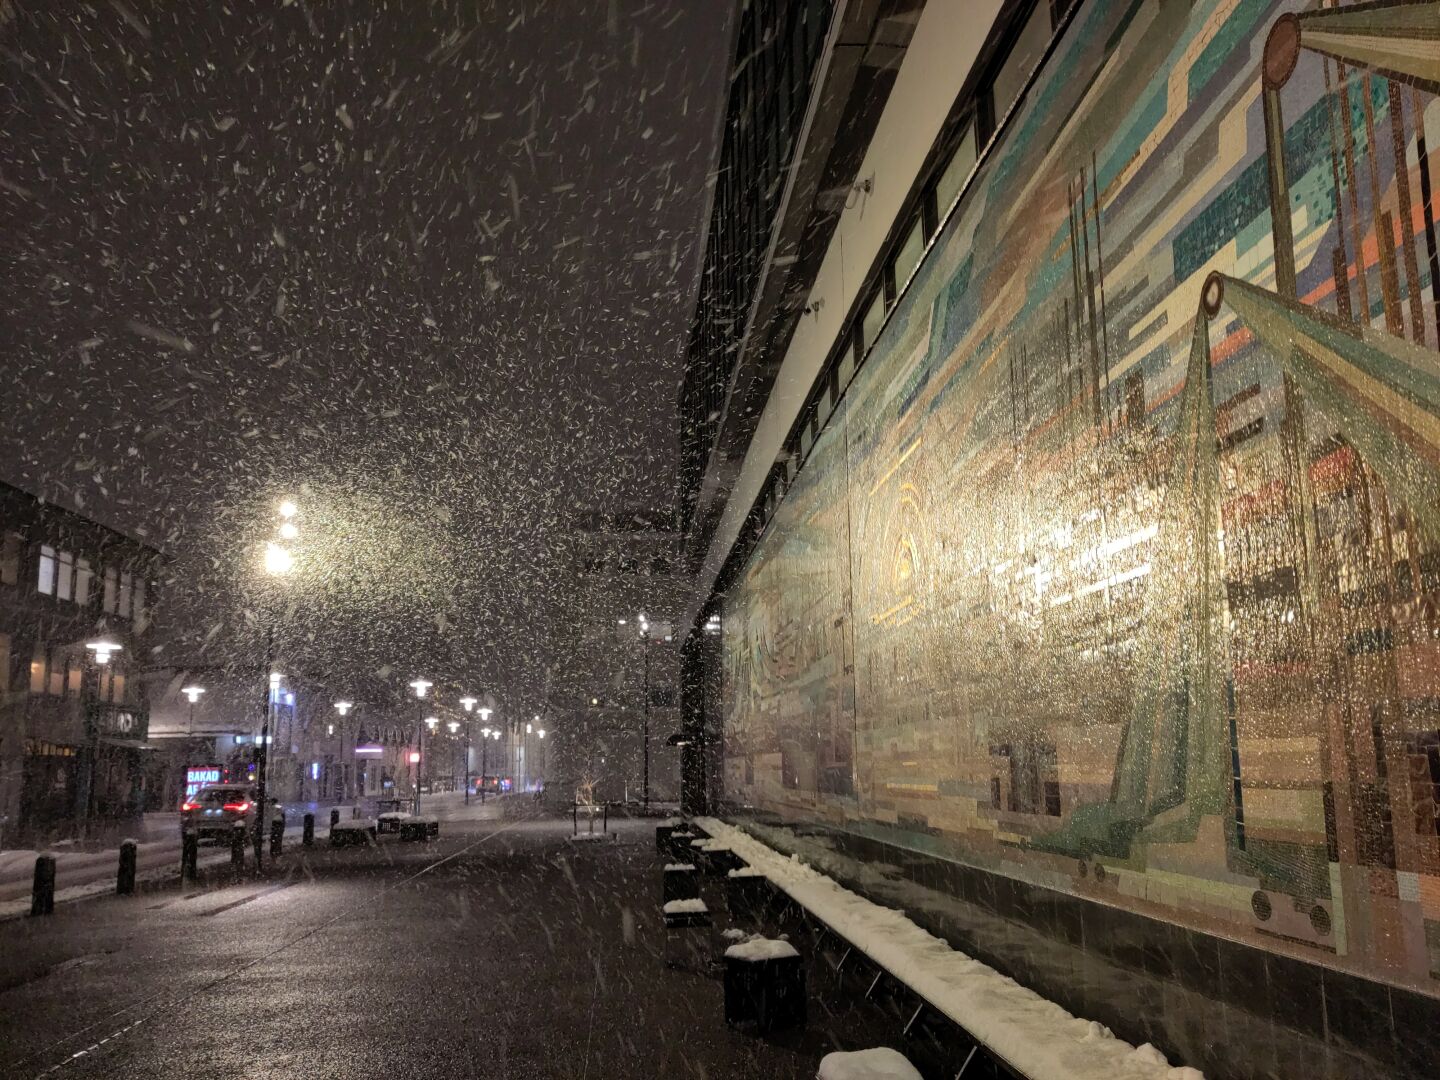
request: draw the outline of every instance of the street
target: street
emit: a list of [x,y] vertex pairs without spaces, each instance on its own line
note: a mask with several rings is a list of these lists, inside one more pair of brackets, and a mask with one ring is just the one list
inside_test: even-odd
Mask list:
[[376,848],[291,848],[267,877],[238,884],[157,891],[62,906],[53,917],[0,923],[0,1076],[207,1078],[212,1077],[485,1077],[498,1075],[809,1077],[831,1040],[826,1022],[779,1041],[762,1041],[724,1027],[719,978],[665,967],[652,820],[612,822],[616,842],[572,843],[570,820],[540,817],[528,802],[505,800],[446,823],[435,844],[404,844],[386,839]]

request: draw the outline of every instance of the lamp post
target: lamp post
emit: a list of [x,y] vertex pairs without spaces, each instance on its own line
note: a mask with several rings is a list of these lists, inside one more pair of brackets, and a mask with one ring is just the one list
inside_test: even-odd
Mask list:
[[[83,753],[83,767],[80,773],[81,784],[77,793],[76,808],[83,836],[88,833],[88,821],[93,800],[93,788],[100,735],[99,679],[101,675],[97,672],[94,682],[87,680],[87,684],[95,686],[95,696],[86,704],[84,721],[85,725],[86,743]],[[92,652],[95,665],[102,667],[108,664],[113,653],[123,650],[119,643],[102,638],[85,644],[86,649]]]
[[[341,700],[334,703],[334,707],[341,718],[341,735],[339,751],[341,775],[340,792],[337,801],[345,796],[344,788],[345,784],[345,778],[344,739],[346,726],[345,719],[349,711],[353,706],[353,702]],[[328,788],[333,792],[336,786],[333,777],[328,777]]]
[[468,807],[470,801],[471,775],[470,771],[471,749],[471,723],[469,715],[479,701],[470,695],[459,699],[467,715],[465,722],[466,737],[465,750],[465,779],[464,802]]
[[[419,814],[421,807],[420,785],[421,765],[424,753],[424,709],[422,704],[417,715],[417,752],[412,756],[415,769],[414,813]],[[423,701],[433,683],[422,678],[417,678],[408,684],[413,690],[418,701]]]
[[486,780],[488,749],[488,742],[492,737],[499,739],[499,731],[494,731],[488,726],[488,719],[493,710],[488,707],[482,707],[479,711],[482,722],[487,724],[482,730],[482,763],[480,796],[482,805],[484,804],[486,792]]
[[194,708],[200,697],[206,692],[205,688],[195,685],[183,688],[181,692],[186,695],[189,703],[189,725],[188,736],[193,740],[194,730]]
[[645,614],[641,613],[639,617],[640,625],[640,639],[642,643],[644,668],[643,689],[642,736],[643,771],[642,784],[642,800],[644,809],[648,811],[650,798],[650,649],[649,624]]
[[[255,861],[257,870],[261,867],[263,856],[264,834],[269,815],[267,793],[269,746],[272,709],[280,677],[273,669],[275,664],[274,617],[273,611],[266,626],[266,644],[263,670],[268,674],[263,689],[263,707],[261,733],[255,755],[258,802],[253,840]],[[273,577],[281,577],[293,569],[294,559],[290,552],[274,540],[266,542],[263,563],[266,573]],[[293,519],[299,513],[294,502],[286,498],[278,507],[278,514],[281,520],[278,531],[282,539],[295,539],[299,533]]]

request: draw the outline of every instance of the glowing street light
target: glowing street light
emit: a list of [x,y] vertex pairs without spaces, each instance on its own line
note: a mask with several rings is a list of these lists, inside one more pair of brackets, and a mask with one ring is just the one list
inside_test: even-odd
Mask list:
[[431,731],[434,731],[439,722],[438,718],[433,716],[424,718],[424,722]]
[[489,707],[481,707],[478,711],[481,718],[482,722],[488,723],[489,718],[494,710]]
[[284,575],[293,569],[294,560],[289,551],[271,540],[266,545],[264,556],[264,567],[267,573],[276,576]]
[[338,701],[334,703],[334,707],[341,717],[345,717],[350,709],[353,708],[353,703],[348,701]]
[[279,535],[284,539],[293,539],[297,538],[299,534],[298,528],[292,521],[284,521],[279,528]]
[[286,520],[295,517],[298,512],[298,508],[292,500],[286,499],[281,502],[278,509],[279,515]]
[[447,722],[448,729],[452,735],[458,732],[459,726],[459,721],[452,719]]
[[429,689],[434,685],[433,682],[421,678],[417,678],[408,684],[414,691],[417,699],[424,699]]
[[182,688],[181,692],[185,694],[190,704],[193,705],[198,702],[200,696],[206,692],[205,688],[193,685],[188,687]]
[[459,699],[459,702],[466,712],[470,713],[478,702],[476,698],[468,696]]
[[104,639],[88,642],[85,647],[94,653],[94,659],[97,664],[103,665],[108,663],[112,654],[116,652],[122,651],[122,646],[118,643]]

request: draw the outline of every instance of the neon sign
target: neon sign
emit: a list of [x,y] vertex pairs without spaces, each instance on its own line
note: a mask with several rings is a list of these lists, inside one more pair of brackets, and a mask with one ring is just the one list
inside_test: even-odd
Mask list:
[[223,769],[217,765],[205,765],[207,766],[191,767],[186,769],[185,790],[185,798],[187,802],[191,800],[200,787],[206,784],[220,782]]

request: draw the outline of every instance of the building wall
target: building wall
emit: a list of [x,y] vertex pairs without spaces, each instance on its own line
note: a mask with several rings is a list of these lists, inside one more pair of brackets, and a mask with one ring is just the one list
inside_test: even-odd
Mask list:
[[1086,0],[954,210],[725,602],[724,788],[727,799],[941,856],[976,868],[1433,996],[1440,990],[1440,426],[1431,232],[1421,209],[1417,124],[1440,142],[1436,98],[1304,50],[1280,92],[1291,244],[1275,241],[1260,73],[1266,34],[1293,2],[1203,0],[1187,5]]

